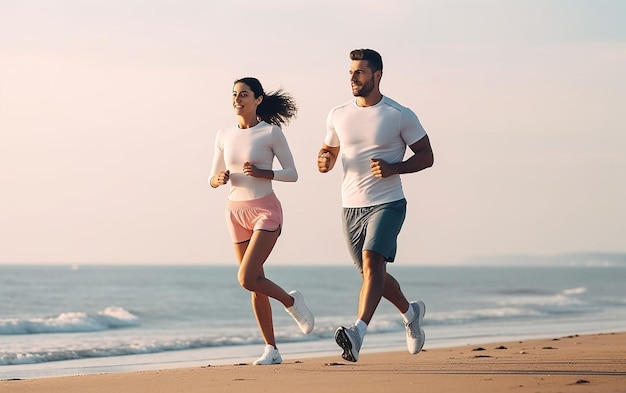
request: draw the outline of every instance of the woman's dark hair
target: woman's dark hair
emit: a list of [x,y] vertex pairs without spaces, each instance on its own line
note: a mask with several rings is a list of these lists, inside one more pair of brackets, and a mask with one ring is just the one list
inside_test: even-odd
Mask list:
[[373,72],[383,69],[383,65],[382,58],[380,54],[374,50],[370,49],[356,49],[350,52],[350,60],[363,60],[368,61],[368,66],[371,70]]
[[266,93],[258,79],[251,77],[246,77],[235,80],[234,84],[243,83],[250,87],[255,97],[263,96],[263,100],[257,108],[257,117],[270,124],[280,126],[289,122],[291,118],[295,117],[298,109],[295,100],[292,95],[282,89]]

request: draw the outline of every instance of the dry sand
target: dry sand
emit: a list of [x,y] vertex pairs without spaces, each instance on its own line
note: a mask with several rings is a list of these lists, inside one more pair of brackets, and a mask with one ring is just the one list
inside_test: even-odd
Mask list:
[[116,373],[0,381],[0,392],[15,393],[101,393],[129,393],[222,392],[226,393],[255,392],[331,393],[336,392],[460,392],[464,393],[521,392],[626,392],[626,333],[601,334],[561,337],[449,348],[426,349],[419,354],[411,355],[406,352],[378,353],[362,353],[358,363],[345,362],[338,356],[314,358],[287,358],[282,365],[268,366],[254,366],[246,364],[211,366],[155,371]]

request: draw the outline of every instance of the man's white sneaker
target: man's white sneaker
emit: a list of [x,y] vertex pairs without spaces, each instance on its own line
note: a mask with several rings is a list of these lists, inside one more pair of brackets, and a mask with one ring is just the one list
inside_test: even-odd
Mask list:
[[260,358],[253,362],[254,365],[261,365],[282,364],[282,358],[278,350],[271,345],[266,345],[264,352]]
[[288,294],[294,298],[294,304],[290,307],[285,309],[293,318],[296,322],[301,330],[305,334],[310,334],[314,327],[314,316],[307,307],[304,301],[302,294],[297,291],[292,291]]
[[412,307],[415,313],[415,317],[413,321],[409,323],[405,323],[408,351],[412,354],[416,354],[421,351],[425,342],[425,335],[424,331],[421,327],[421,323],[425,313],[425,305],[422,301],[410,302],[410,307]]
[[343,351],[341,356],[345,360],[352,362],[357,362],[359,356],[359,352],[362,344],[362,340],[359,333],[358,329],[353,325],[348,328],[342,326],[338,327],[335,333],[335,340],[337,344],[341,347]]

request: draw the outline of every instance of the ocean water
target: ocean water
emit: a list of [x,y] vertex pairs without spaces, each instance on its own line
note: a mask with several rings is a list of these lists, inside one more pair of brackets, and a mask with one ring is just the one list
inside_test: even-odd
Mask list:
[[[249,293],[238,286],[235,266],[0,266],[0,379],[8,379],[242,363],[250,363],[262,353],[263,342],[251,310]],[[425,348],[494,342],[502,340],[620,331],[626,331],[626,267],[460,267],[404,266],[389,264],[389,272],[397,278],[409,299],[422,299],[428,306],[423,325],[427,338]],[[312,334],[304,336],[279,302],[272,301],[275,329],[278,345],[285,360],[326,355],[339,355],[340,351],[332,338],[338,324],[350,325],[355,320],[360,278],[353,266],[272,266],[267,264],[266,275],[287,290],[296,289],[302,292],[309,307],[315,313],[316,325]],[[399,313],[383,299],[371,323],[361,353],[405,349],[404,329]]]

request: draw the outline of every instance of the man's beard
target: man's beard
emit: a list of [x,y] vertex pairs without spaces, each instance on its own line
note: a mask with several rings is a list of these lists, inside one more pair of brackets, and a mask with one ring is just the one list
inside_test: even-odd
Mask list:
[[357,90],[355,92],[353,89],[353,94],[355,97],[359,97],[359,96],[363,97],[367,96],[373,91],[374,87],[374,80],[373,78],[361,86],[357,86]]

